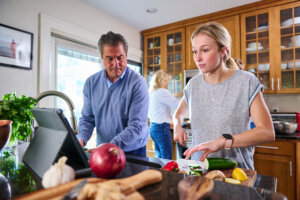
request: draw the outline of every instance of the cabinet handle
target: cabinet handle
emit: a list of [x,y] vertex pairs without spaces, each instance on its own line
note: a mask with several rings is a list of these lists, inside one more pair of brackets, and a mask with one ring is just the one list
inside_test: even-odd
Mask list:
[[272,76],[272,92],[274,89],[274,78]]
[[268,146],[264,146],[256,145],[255,147],[269,149],[273,149],[277,150],[280,148],[278,147]]
[[280,85],[279,78],[277,78],[278,91],[279,89],[280,91]]
[[292,172],[293,168],[292,170],[292,161],[290,161],[290,174],[291,178],[293,174]]

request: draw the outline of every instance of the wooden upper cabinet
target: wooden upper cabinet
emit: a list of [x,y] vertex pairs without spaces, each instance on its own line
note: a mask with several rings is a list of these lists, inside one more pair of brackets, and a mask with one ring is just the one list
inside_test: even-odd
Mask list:
[[146,79],[148,84],[149,84],[150,81],[155,72],[162,68],[163,59],[163,34],[153,34],[155,35],[150,35],[145,37],[144,40],[145,53],[144,54],[144,75]]
[[265,9],[241,15],[241,40],[242,58],[245,63],[245,70],[253,73],[257,76],[259,80],[264,86],[264,92],[269,93],[275,93],[274,87],[275,75],[274,67],[276,66],[276,57],[274,54],[274,50],[278,45],[274,34],[276,31],[273,20],[274,20],[274,11],[270,9]]
[[181,96],[183,95],[182,90],[183,92],[183,74],[185,67],[185,28],[181,28],[169,31],[168,31],[164,33],[164,46],[163,44],[164,52],[164,59],[163,68],[167,73],[171,74],[171,79],[169,82],[168,86],[168,90],[176,96]]
[[151,79],[155,72],[161,69],[167,72],[171,75],[171,80],[169,81],[168,90],[176,96],[182,96],[183,84],[183,74],[185,67],[185,28],[176,29],[157,34],[152,34],[145,36],[144,41],[145,52],[144,53],[144,75],[149,85]]
[[278,52],[280,52],[278,56],[278,60],[279,64],[276,71],[277,79],[277,93],[300,93],[300,2],[294,3],[277,7],[275,10],[278,19],[276,21],[279,28],[278,38],[280,43],[278,48],[279,48]]
[[[240,26],[239,15],[234,15],[236,16],[225,17],[220,19],[214,20],[212,21],[216,21],[220,23],[227,29],[230,34],[232,39],[231,56],[234,58],[240,58]],[[186,27],[186,69],[197,69],[197,67],[195,63],[194,63],[192,51],[191,40],[191,36],[193,32],[199,25],[200,24],[194,24],[196,25],[191,25]]]
[[300,2],[284,5],[243,14],[241,16],[241,53],[243,61],[246,63],[246,70],[255,74],[264,86],[264,93],[300,93]]

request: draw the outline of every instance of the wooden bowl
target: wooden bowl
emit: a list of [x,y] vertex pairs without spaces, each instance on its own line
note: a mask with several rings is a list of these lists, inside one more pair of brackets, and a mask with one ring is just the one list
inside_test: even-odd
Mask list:
[[11,125],[12,121],[10,120],[0,120],[0,152],[3,149],[9,140],[11,135]]

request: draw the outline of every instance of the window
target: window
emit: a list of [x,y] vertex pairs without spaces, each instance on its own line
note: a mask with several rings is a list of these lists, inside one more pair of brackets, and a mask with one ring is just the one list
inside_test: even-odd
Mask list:
[[[83,106],[83,87],[85,82],[88,77],[97,72],[101,70],[101,62],[99,54],[96,48],[91,46],[72,41],[65,40],[55,36],[55,61],[56,65],[55,72],[55,86],[56,90],[62,92],[68,96],[72,101],[75,107],[75,114],[77,121],[77,125],[81,115],[81,111]],[[55,107],[63,109],[64,112],[68,120],[70,119],[70,111],[65,101],[60,98],[55,98]],[[92,148],[95,144],[96,139],[92,139],[88,146]]]
[[129,68],[130,67],[132,69],[136,72],[140,74],[140,75],[144,74],[142,72],[142,64],[134,61],[128,60],[127,64]]

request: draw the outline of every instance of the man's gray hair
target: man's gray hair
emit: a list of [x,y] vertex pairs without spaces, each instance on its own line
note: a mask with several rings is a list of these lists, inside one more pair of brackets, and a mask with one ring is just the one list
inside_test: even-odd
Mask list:
[[127,56],[128,50],[128,45],[125,39],[122,35],[117,33],[112,33],[114,32],[110,31],[107,33],[102,35],[99,40],[98,43],[98,48],[102,58],[103,54],[103,46],[106,45],[114,46],[115,47],[119,45],[119,43],[122,43]]

